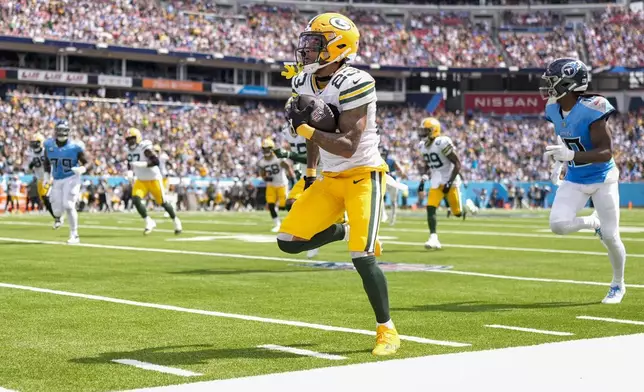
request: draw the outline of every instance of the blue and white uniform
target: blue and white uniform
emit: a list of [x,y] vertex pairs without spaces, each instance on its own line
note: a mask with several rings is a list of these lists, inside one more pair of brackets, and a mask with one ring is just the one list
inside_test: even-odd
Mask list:
[[58,145],[55,139],[51,138],[45,141],[44,146],[47,159],[50,162],[53,181],[50,197],[53,211],[55,216],[60,217],[64,211],[74,209],[79,198],[81,183],[81,177],[73,172],[72,168],[79,165],[78,155],[85,151],[85,145],[79,141],[67,140],[65,144],[61,146]]
[[[604,238],[609,238],[615,235],[619,235],[619,197],[618,186],[619,172],[612,157],[609,161],[598,163],[584,163],[568,162],[567,172],[564,180],[557,190],[550,215],[550,224],[554,231],[560,234],[566,234],[580,229],[571,226],[568,232],[569,222],[574,221],[578,213],[587,203],[591,196],[601,225],[601,230]],[[554,124],[556,135],[560,136],[569,149],[576,151],[588,151],[595,148],[591,141],[590,130],[591,125],[597,121],[607,118],[616,111],[606,98],[599,96],[582,97],[569,113],[562,113],[559,103],[549,102],[546,106],[546,119]]]

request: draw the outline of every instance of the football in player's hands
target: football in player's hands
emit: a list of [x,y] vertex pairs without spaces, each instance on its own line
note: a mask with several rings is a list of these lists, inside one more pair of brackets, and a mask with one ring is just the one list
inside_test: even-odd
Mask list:
[[333,110],[322,99],[309,95],[299,95],[293,99],[291,111],[296,109],[302,111],[306,109],[310,106],[310,112],[308,120],[308,125],[323,132],[329,132],[333,133],[337,132],[337,118]]

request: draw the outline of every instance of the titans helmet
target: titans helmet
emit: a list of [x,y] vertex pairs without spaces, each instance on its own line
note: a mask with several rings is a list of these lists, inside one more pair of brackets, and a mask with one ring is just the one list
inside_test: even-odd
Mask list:
[[539,89],[542,98],[547,99],[558,99],[570,92],[584,92],[588,89],[589,77],[588,67],[582,61],[572,58],[560,58],[551,62],[542,76],[542,85]]
[[65,120],[61,121],[60,121],[56,124],[55,131],[55,135],[57,140],[61,142],[65,142],[69,138],[70,128],[68,122]]

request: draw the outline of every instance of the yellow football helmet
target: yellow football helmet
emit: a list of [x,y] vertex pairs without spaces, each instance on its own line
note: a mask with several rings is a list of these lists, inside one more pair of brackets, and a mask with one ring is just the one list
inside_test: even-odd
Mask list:
[[432,140],[440,136],[441,132],[441,124],[436,118],[432,117],[428,117],[421,120],[421,125],[418,132],[421,139],[428,138]]
[[131,127],[127,131],[125,137],[128,146],[132,148],[139,144],[142,140],[142,136],[140,131],[136,128]]
[[43,135],[40,133],[35,133],[30,139],[30,146],[32,150],[39,151],[42,147],[45,139]]
[[273,150],[275,149],[275,144],[273,140],[269,138],[267,138],[262,141],[262,145],[261,145],[264,156],[268,156],[272,154],[273,154]]
[[304,32],[300,33],[296,57],[297,64],[302,67],[303,71],[309,73],[314,73],[318,70],[332,63],[343,61],[352,62],[357,55],[360,35],[356,25],[347,17],[338,13],[323,13],[310,20]]

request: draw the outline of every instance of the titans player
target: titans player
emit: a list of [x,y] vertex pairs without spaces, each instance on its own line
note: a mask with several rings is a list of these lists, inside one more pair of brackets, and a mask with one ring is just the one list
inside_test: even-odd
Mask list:
[[[388,167],[388,175],[391,179],[387,179],[386,193],[388,194],[392,204],[392,210],[390,224],[394,226],[396,219],[396,215],[398,203],[398,188],[389,184],[390,182],[395,183],[397,183],[397,175],[399,174],[401,177],[406,178],[405,172],[393,155],[391,155],[388,149],[383,148],[381,151],[381,155]],[[389,219],[384,204],[384,197],[383,199],[382,216],[381,221],[385,222]]]
[[85,154],[85,147],[82,142],[69,139],[70,130],[67,121],[61,121],[56,124],[55,139],[47,139],[44,144],[45,150],[45,173],[51,172],[53,177],[53,183],[50,196],[53,213],[56,219],[60,218],[63,212],[66,212],[70,228],[70,237],[67,244],[76,244],[80,242],[78,234],[78,218],[76,206],[80,193],[81,181],[81,175],[87,172],[91,165]]
[[[626,251],[619,232],[619,220],[620,216],[618,184],[619,172],[613,159],[611,132],[607,122],[610,115],[616,111],[606,98],[598,95],[584,94],[588,87],[588,68],[581,61],[569,58],[561,58],[550,63],[542,77],[546,86],[539,89],[543,97],[548,100],[545,111],[545,118],[553,124],[559,143],[546,147],[545,155],[554,157],[554,161],[567,163],[567,172],[564,180],[557,190],[550,215],[550,228],[554,233],[563,235],[585,229],[594,229],[607,249],[613,272],[613,278],[608,293],[601,303],[610,304],[620,303],[625,294],[624,269],[626,258]],[[577,217],[577,213],[585,206],[590,197],[596,210],[591,216]]]

